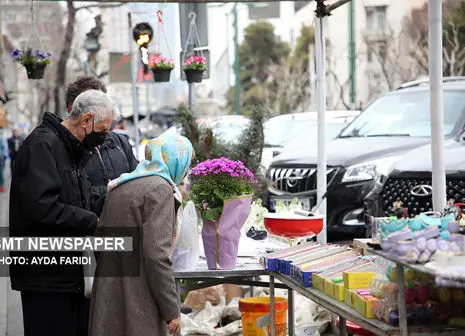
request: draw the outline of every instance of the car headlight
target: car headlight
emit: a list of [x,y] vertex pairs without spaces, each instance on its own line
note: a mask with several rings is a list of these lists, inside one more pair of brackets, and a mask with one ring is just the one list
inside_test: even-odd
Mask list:
[[398,155],[393,157],[388,157],[367,162],[351,166],[347,170],[343,176],[342,183],[367,181],[375,179],[377,176],[382,175],[387,176],[392,170],[394,165],[398,159]]

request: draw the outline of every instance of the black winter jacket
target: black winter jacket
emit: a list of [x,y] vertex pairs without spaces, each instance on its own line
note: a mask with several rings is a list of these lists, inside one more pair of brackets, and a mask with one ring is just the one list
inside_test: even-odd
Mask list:
[[118,178],[121,174],[131,172],[137,167],[138,163],[133,154],[132,148],[128,140],[125,136],[113,132],[109,132],[103,145],[93,151],[91,156],[85,168],[91,185],[91,209],[98,217],[102,212],[107,193],[107,185],[109,181]]
[[[98,219],[96,215],[90,211],[89,187],[84,167],[89,151],[85,151],[80,141],[76,138],[61,124],[61,120],[49,113],[45,113],[41,124],[26,138],[18,153],[13,169],[10,196],[10,217],[9,222],[10,236],[50,237],[55,236],[67,237],[93,235]],[[60,265],[60,256],[81,256],[81,252],[10,252],[11,256],[24,256],[30,265],[10,265],[11,284],[14,290],[77,292],[83,292],[83,271],[81,265]],[[32,265],[32,261],[38,257],[56,257],[58,265]]]

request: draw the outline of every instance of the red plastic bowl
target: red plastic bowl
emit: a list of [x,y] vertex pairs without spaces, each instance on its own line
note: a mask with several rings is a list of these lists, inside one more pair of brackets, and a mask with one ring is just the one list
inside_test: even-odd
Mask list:
[[[360,326],[350,321],[346,321],[346,325],[347,331],[351,334],[355,336],[374,336],[376,335],[366,330]],[[340,322],[338,317],[336,320],[336,324],[338,328]]]
[[323,228],[323,216],[314,216],[310,217],[276,213],[269,213],[264,215],[264,226],[268,232],[274,235],[287,238],[297,238],[308,237],[320,233]]

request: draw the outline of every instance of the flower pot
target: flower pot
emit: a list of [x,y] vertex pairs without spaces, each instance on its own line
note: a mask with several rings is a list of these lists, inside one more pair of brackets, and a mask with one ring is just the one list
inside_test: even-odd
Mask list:
[[29,79],[42,79],[44,76],[44,72],[47,65],[45,64],[27,64],[29,65],[25,65],[25,66],[27,73]]
[[205,71],[195,70],[184,70],[186,77],[187,82],[190,83],[201,83],[203,79],[203,72]]
[[170,80],[171,69],[158,69],[154,68],[156,69],[152,69],[152,71],[155,83],[156,82],[169,82]]
[[203,220],[202,235],[203,245],[208,267],[210,269],[219,269],[230,270],[235,269],[241,230],[250,213],[252,197],[239,197],[224,201],[223,214],[215,221]]

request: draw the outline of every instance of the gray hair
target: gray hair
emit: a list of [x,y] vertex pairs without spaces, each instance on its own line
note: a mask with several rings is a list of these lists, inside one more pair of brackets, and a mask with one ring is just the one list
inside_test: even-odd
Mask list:
[[95,122],[101,121],[107,118],[109,112],[114,117],[119,115],[119,111],[116,105],[113,100],[101,91],[95,90],[87,90],[79,95],[75,100],[72,106],[72,110],[69,117],[75,119],[80,117],[86,113],[92,113],[94,116]]

